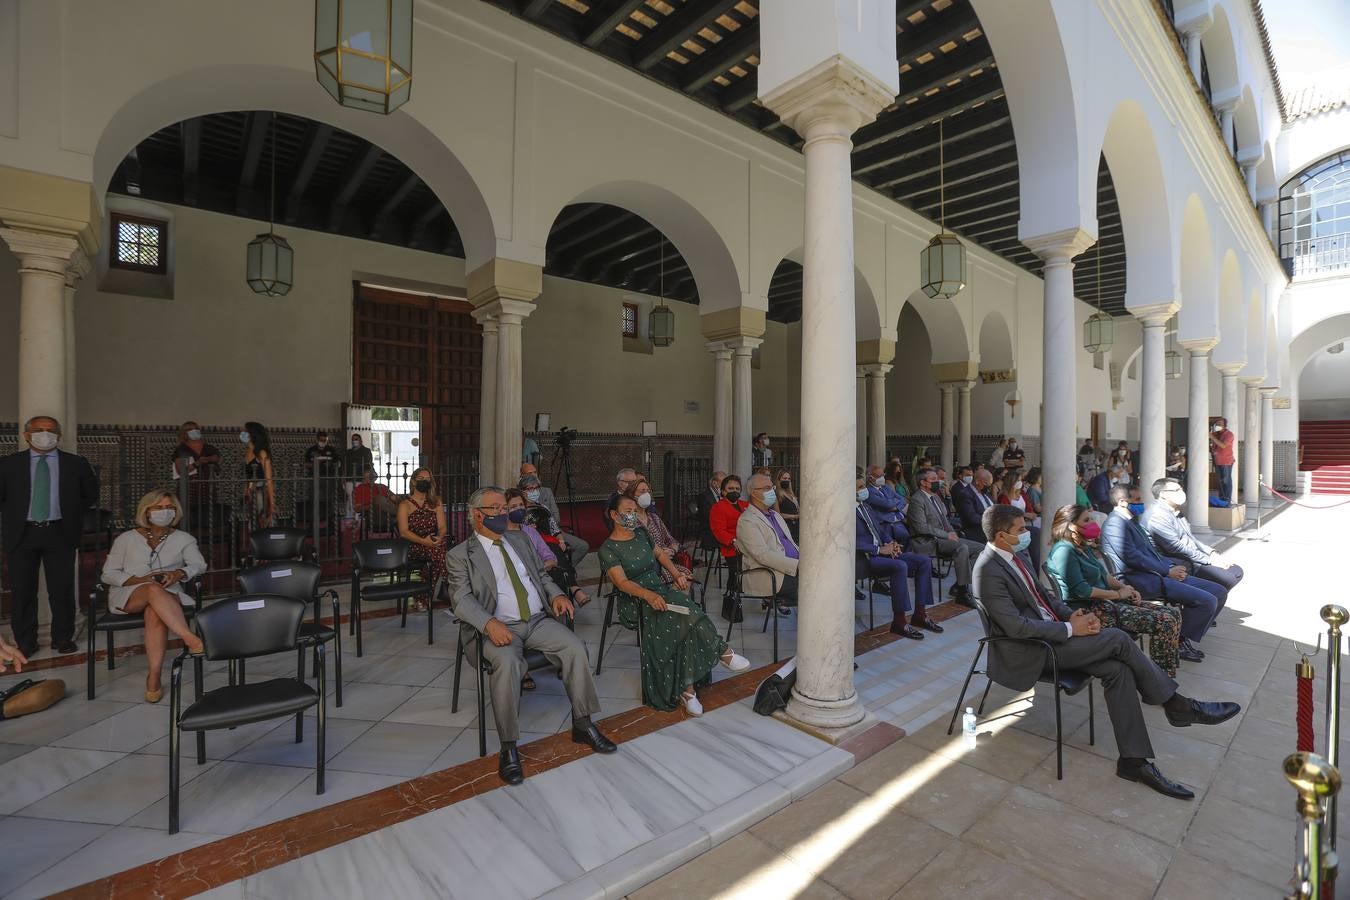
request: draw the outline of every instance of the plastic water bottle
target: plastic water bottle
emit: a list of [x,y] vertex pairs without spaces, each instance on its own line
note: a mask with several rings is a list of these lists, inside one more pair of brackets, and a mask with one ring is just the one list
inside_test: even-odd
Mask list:
[[963,716],[962,721],[963,744],[966,749],[975,749],[977,742],[977,718],[972,707],[967,707]]

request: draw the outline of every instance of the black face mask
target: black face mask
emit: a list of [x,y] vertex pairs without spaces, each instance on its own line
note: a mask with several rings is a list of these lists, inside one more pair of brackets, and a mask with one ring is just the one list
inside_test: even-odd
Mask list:
[[508,516],[511,523],[519,525],[524,523],[526,519],[526,510],[523,508],[517,508],[509,511]]
[[731,490],[726,493],[726,499],[730,502],[734,504],[738,502],[741,495],[739,490]]
[[417,491],[425,493],[430,491],[432,485],[430,480],[420,479],[414,482],[414,487]]

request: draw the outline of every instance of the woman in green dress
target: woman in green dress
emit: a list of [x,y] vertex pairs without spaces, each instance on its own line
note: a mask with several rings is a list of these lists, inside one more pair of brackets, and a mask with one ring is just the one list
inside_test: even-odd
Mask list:
[[[622,493],[612,497],[606,511],[612,525],[612,533],[598,551],[601,567],[620,593],[619,620],[623,626],[635,629],[641,617],[641,651],[643,688],[648,704],[659,710],[673,710],[682,704],[688,713],[697,717],[703,712],[695,687],[708,683],[712,668],[720,663],[735,673],[749,668],[750,662],[728,646],[703,608],[686,593],[691,583],[690,577],[676,568],[666,550],[656,546],[639,522],[637,501]],[[661,575],[662,568],[672,576],[673,584],[667,585]]]
[[1150,634],[1149,655],[1170,677],[1176,674],[1179,655],[1180,615],[1174,608],[1141,600],[1138,591],[1111,575],[1090,545],[1100,537],[1100,526],[1091,517],[1089,508],[1081,505],[1065,505],[1055,513],[1051,529],[1053,544],[1045,564],[1063,602],[1074,609],[1084,609],[1096,615],[1104,627],[1116,627],[1132,634]]

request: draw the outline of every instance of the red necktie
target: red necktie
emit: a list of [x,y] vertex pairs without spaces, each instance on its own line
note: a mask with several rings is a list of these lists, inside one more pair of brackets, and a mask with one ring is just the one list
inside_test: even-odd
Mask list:
[[1013,559],[1017,567],[1025,579],[1030,589],[1033,596],[1041,607],[1047,614],[1050,620],[1058,622],[1061,621],[1050,606],[1045,601],[1026,567],[1017,555],[1013,553]]

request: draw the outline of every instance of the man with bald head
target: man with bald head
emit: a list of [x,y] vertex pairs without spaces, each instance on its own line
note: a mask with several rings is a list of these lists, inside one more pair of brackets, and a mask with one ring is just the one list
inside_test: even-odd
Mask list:
[[527,462],[520,466],[517,488],[524,493],[529,504],[546,508],[550,515],[550,526],[565,546],[574,572],[589,551],[589,545],[584,538],[563,530],[562,519],[554,492],[539,479],[537,467],[532,463]]
[[17,646],[23,655],[31,657],[38,650],[38,616],[37,599],[39,568],[44,572],[51,612],[51,644],[54,651],[65,654],[79,652],[75,640],[74,566],[85,514],[98,500],[98,480],[86,458],[56,449],[62,432],[58,421],[48,416],[34,416],[25,423],[22,434],[28,448],[0,459],[0,524],[12,587],[12,623]]

